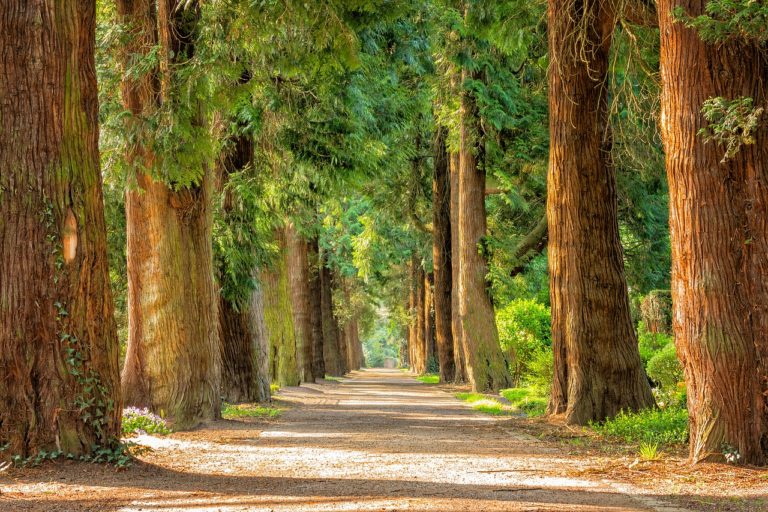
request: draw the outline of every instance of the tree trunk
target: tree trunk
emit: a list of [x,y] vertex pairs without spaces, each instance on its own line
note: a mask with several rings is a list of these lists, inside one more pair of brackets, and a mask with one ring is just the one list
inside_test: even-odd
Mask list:
[[265,402],[271,399],[269,372],[269,343],[264,318],[263,292],[260,286],[251,292],[249,301],[237,308],[225,299],[221,298],[219,314],[220,336],[222,343],[222,397],[230,403],[255,402]]
[[319,250],[317,237],[315,236],[308,242],[309,280],[309,296],[310,318],[312,335],[311,337],[313,344],[312,350],[313,358],[312,371],[314,379],[323,378],[326,372],[324,358],[324,347],[321,299],[320,270]]
[[672,276],[673,325],[678,352],[685,372],[690,422],[690,455],[693,462],[722,459],[724,448],[738,449],[741,463],[764,464],[768,459],[768,293],[768,144],[768,128],[764,114],[753,145],[745,145],[731,158],[721,162],[725,153],[722,147],[705,141],[696,133],[707,125],[699,110],[709,97],[723,97],[728,100],[751,96],[757,105],[767,105],[768,70],[763,47],[739,39],[717,44],[703,44],[697,33],[671,18],[672,7],[681,5],[689,16],[702,15],[705,1],[663,1],[657,6],[661,31],[662,129],[670,194],[670,229],[673,261]]
[[451,332],[453,340],[453,347],[455,374],[454,382],[459,383],[467,382],[466,368],[464,362],[464,354],[461,325],[459,284],[460,270],[460,256],[459,252],[460,246],[459,215],[459,165],[460,161],[458,153],[451,153],[449,162],[450,166],[450,206],[451,268]]
[[288,265],[288,270],[291,293],[291,298],[296,338],[297,364],[300,377],[303,382],[314,382],[312,364],[313,366],[313,355],[312,322],[310,308],[310,294],[308,248],[307,243],[290,223],[286,228]]
[[445,128],[438,128],[434,148],[433,213],[433,246],[435,334],[440,370],[440,382],[444,383],[453,381],[455,377],[455,368],[452,330],[451,289],[452,285],[451,262],[450,176],[448,157],[445,138]]
[[98,104],[94,56],[95,32],[95,2],[7,1],[0,9],[0,52],[3,56],[0,79],[0,251],[0,446],[8,444],[6,454],[28,457],[42,450],[79,454],[89,454],[94,447],[111,446],[119,439],[121,403],[118,385],[118,346],[107,264],[106,237],[98,147]]
[[331,279],[331,271],[326,266],[322,257],[320,267],[321,304],[322,316],[323,346],[324,362],[327,373],[332,376],[342,376],[345,372],[340,349],[340,342],[337,324],[333,310],[333,303]]
[[278,228],[275,232],[275,239],[279,248],[279,253],[272,265],[269,269],[261,273],[263,287],[266,330],[269,338],[270,362],[270,370],[272,381],[282,387],[287,386],[296,386],[300,384],[300,377],[297,365],[297,350],[288,273],[287,242],[284,229]]
[[606,2],[582,3],[549,1],[549,43],[552,59],[549,82],[551,144],[548,177],[547,211],[549,231],[548,257],[549,261],[554,361],[554,378],[549,414],[564,414],[566,423],[581,424],[610,417],[622,410],[636,410],[653,406],[653,398],[642,366],[630,312],[618,227],[615,173],[611,159],[611,139],[608,127],[607,80],[608,59],[615,19]]
[[464,90],[461,99],[461,108],[459,182],[459,260],[460,266],[459,287],[462,342],[467,376],[473,390],[478,392],[495,391],[511,385],[506,359],[500,348],[493,306],[486,278],[488,267],[483,243],[486,232],[485,190],[485,170],[478,162],[483,163],[483,144],[478,138],[480,133],[477,107],[471,92]]
[[[270,401],[271,396],[270,389],[268,340],[265,330],[262,289],[258,288],[252,290],[246,300],[241,304],[232,303],[220,292],[219,315],[219,333],[222,363],[221,372],[221,396],[230,403],[254,402]],[[254,157],[254,147],[251,137],[241,136],[234,139],[231,149],[224,157],[220,166],[219,189],[224,190],[230,172],[239,172],[251,165]],[[231,194],[226,190],[221,214],[226,220],[233,207]],[[228,270],[220,267],[219,276]],[[253,269],[254,274],[258,273],[257,269]]]

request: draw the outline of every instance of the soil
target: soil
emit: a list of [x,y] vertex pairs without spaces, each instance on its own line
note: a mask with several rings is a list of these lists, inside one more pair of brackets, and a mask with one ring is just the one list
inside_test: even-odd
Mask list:
[[61,461],[34,468],[12,469],[0,474],[0,511],[182,511],[186,512],[283,511],[308,512],[335,511],[570,511],[633,511],[728,510],[749,511],[768,510],[768,479],[764,470],[715,465],[692,468],[673,455],[654,463],[638,463],[619,449],[596,449],[579,434],[562,436],[562,428],[521,418],[497,417],[481,414],[453,397],[451,387],[424,385],[402,371],[378,369],[354,372],[338,382],[327,381],[279,390],[277,405],[286,409],[277,420],[249,419],[215,422],[193,431],[163,436],[139,436],[131,440],[138,445],[137,460],[125,471],[110,466]]

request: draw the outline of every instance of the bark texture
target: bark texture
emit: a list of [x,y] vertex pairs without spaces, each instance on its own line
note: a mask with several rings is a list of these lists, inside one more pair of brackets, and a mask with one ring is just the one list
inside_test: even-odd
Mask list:
[[454,345],[452,330],[452,275],[451,252],[450,182],[449,160],[446,147],[445,129],[438,128],[435,140],[434,151],[433,206],[433,247],[435,335],[440,371],[440,381],[444,383],[451,382],[455,379]]
[[765,464],[768,460],[768,261],[768,129],[764,119],[755,134],[755,144],[743,146],[735,156],[722,162],[725,148],[704,141],[696,132],[707,125],[700,112],[705,99],[719,96],[729,100],[751,96],[757,105],[767,105],[768,64],[763,47],[738,39],[719,44],[703,44],[697,33],[672,19],[671,10],[680,5],[690,17],[701,15],[706,1],[658,1],[659,25],[661,30],[662,128],[670,193],[670,228],[673,267],[672,272],[673,324],[678,352],[685,372],[690,420],[690,455],[692,461],[720,460],[725,445],[737,450],[743,463]]
[[[213,276],[211,237],[212,219],[212,178],[210,169],[204,169],[199,186],[174,190],[166,184],[140,171],[136,177],[137,188],[126,192],[129,334],[126,358],[122,374],[122,386],[126,404],[147,407],[170,418],[176,429],[192,428],[201,421],[218,417],[220,408],[220,379],[221,357],[218,334],[218,298]],[[189,12],[177,8],[175,3],[118,0],[118,14],[132,29],[125,57],[125,65],[159,45],[160,64],[157,71],[138,76],[126,74],[122,85],[123,103],[138,123],[141,117],[149,115],[164,101],[170,101],[171,76],[169,68],[176,59],[186,59],[194,50],[192,44],[195,27],[190,25]],[[140,140],[130,148],[128,160],[153,170],[163,155],[153,155],[146,142]]]
[[451,153],[449,162],[450,166],[450,225],[451,247],[451,330],[453,341],[453,348],[455,372],[455,382],[462,383],[467,380],[464,356],[460,310],[459,280],[460,274],[460,257],[459,253],[460,243],[459,218],[459,169],[460,159],[458,153]]
[[308,244],[309,276],[309,297],[310,319],[312,333],[313,351],[313,361],[312,368],[314,379],[324,378],[326,372],[324,358],[324,345],[321,300],[320,267],[318,240],[317,237],[313,237]]
[[288,269],[296,342],[297,367],[302,382],[314,382],[313,371],[313,332],[310,305],[310,275],[307,243],[297,231],[293,225],[289,224],[286,228]]
[[284,229],[275,229],[275,239],[279,248],[279,253],[271,267],[261,273],[261,278],[263,287],[265,320],[269,340],[270,362],[270,372],[272,381],[282,387],[287,386],[295,386],[300,384],[300,376],[297,364],[297,350],[288,273],[287,243]]
[[554,379],[549,407],[550,414],[563,414],[567,423],[581,424],[610,417],[622,410],[637,410],[654,405],[651,391],[641,363],[629,305],[618,226],[615,174],[611,159],[611,139],[608,127],[607,94],[608,59],[615,19],[609,2],[550,1],[548,13],[551,62],[549,81],[551,143],[548,176],[547,214],[549,230],[548,249],[554,359]]
[[43,450],[79,454],[91,453],[93,446],[109,446],[119,438],[121,405],[118,380],[118,346],[107,267],[106,238],[98,148],[98,104],[94,55],[95,33],[95,2],[60,2],[37,0],[14,2],[0,1],[0,103],[3,109],[0,118],[0,446],[8,444],[5,454],[27,457]]
[[342,376],[345,372],[345,362],[340,347],[341,341],[339,335],[338,323],[334,314],[333,307],[332,281],[331,272],[325,265],[324,259],[321,259],[320,270],[321,304],[322,318],[323,344],[324,365],[327,373],[332,376]]
[[248,302],[236,307],[222,297],[219,312],[220,337],[222,341],[222,396],[228,403],[263,402],[271,400],[269,370],[269,343],[264,318],[263,294],[260,287],[252,290]]
[[480,137],[477,106],[470,90],[462,91],[461,106],[458,221],[459,225],[459,284],[461,335],[467,379],[474,391],[485,392],[510,387],[511,382],[506,359],[500,348],[493,306],[486,277],[488,268],[484,245],[487,227],[485,204],[485,170],[482,166],[483,158],[483,146]]

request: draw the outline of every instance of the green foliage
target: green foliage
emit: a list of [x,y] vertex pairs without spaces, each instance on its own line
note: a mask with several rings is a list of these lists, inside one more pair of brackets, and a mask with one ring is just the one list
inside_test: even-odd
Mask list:
[[222,409],[222,419],[231,420],[245,418],[260,418],[273,419],[278,418],[282,411],[278,408],[269,406],[264,406],[256,404],[240,404],[236,405],[225,403]]
[[615,417],[601,424],[592,424],[595,431],[602,435],[633,443],[637,442],[654,443],[659,445],[678,444],[686,442],[688,437],[688,410],[673,407],[664,409],[648,409],[635,413],[629,413],[621,412]]
[[763,107],[753,105],[753,99],[748,97],[742,97],[730,100],[720,97],[707,99],[702,107],[702,114],[708,123],[708,127],[700,129],[699,134],[704,137],[705,142],[714,142],[725,147],[725,154],[721,162],[725,162],[735,156],[743,145],[750,145],[755,143],[754,133],[758,130],[760,122],[765,110]]
[[123,410],[122,421],[122,432],[125,434],[157,434],[166,435],[172,432],[166,421],[146,408],[141,409],[133,407],[129,407]]
[[699,16],[691,17],[679,6],[674,12],[676,19],[688,27],[696,29],[704,41],[711,43],[721,43],[729,40],[736,39],[761,43],[768,41],[768,5],[759,0],[709,0],[705,6],[705,13]]
[[548,395],[542,394],[540,389],[530,386],[528,387],[522,387],[506,389],[501,391],[500,395],[509,401],[513,407],[524,412],[530,417],[540,416],[545,414],[548,402]]
[[419,381],[426,384],[439,384],[439,374],[431,373],[415,377]]
[[512,301],[495,315],[498,328],[500,344],[508,356],[510,363],[510,371],[514,381],[518,385],[522,382],[526,382],[532,377],[531,364],[538,354],[551,346],[551,339],[550,312],[549,308],[533,300],[520,299]]

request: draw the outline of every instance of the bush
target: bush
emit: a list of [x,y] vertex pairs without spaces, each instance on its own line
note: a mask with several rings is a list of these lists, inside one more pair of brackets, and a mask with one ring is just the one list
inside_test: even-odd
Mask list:
[[141,409],[133,407],[130,407],[123,410],[122,423],[122,430],[124,434],[161,434],[163,435],[170,434],[172,431],[165,420],[159,416],[151,412],[146,408]]
[[620,439],[627,442],[633,442],[668,444],[686,443],[688,436],[688,413],[686,409],[674,407],[664,409],[649,409],[635,413],[620,413],[615,417],[600,424],[591,424],[595,431],[602,435]]
[[541,357],[540,352],[548,350],[551,345],[551,334],[550,309],[542,304],[533,300],[518,299],[511,302],[498,312],[496,319],[499,332],[500,345],[508,356],[510,363],[510,370],[514,383],[518,386],[532,378],[537,378],[536,371],[533,367],[537,358]]

